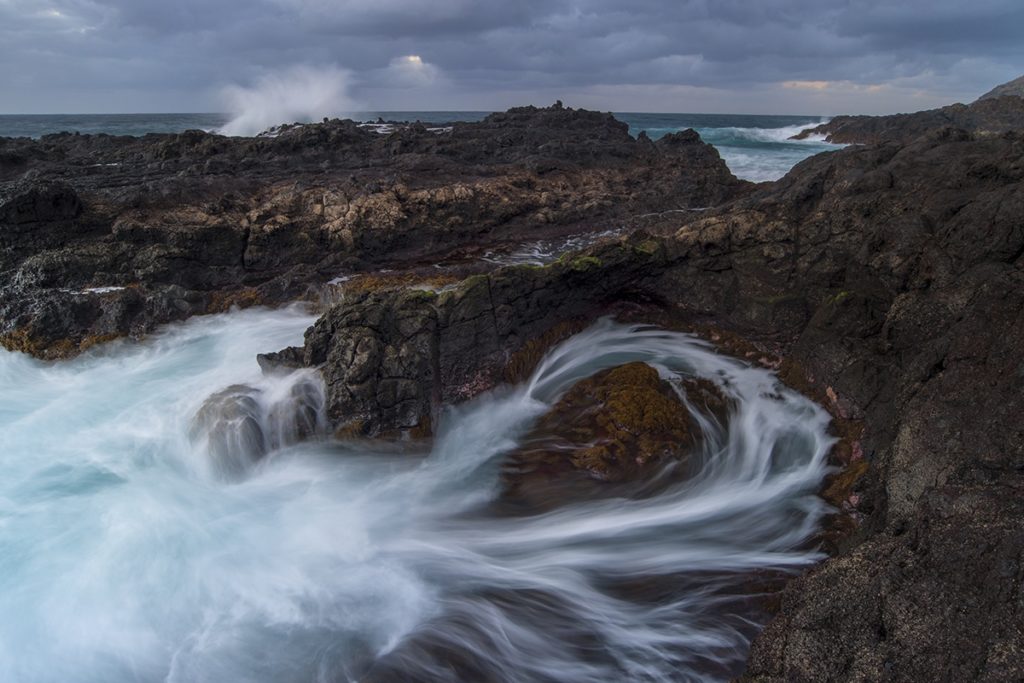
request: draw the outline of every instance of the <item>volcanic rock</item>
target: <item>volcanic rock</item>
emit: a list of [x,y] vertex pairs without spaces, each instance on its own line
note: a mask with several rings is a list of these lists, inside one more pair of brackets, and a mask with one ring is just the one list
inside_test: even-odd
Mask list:
[[139,137],[58,134],[37,140],[0,138],[0,343],[48,358],[74,354],[90,339],[143,335],[161,323],[236,306],[275,304],[311,297],[337,275],[408,261],[435,262],[458,248],[623,226],[638,215],[719,204],[746,191],[751,185],[733,177],[715,150],[693,134],[656,143],[631,138],[626,125],[605,114],[561,107],[527,107],[441,128],[399,124],[386,136],[350,121],[281,127],[272,137],[230,138],[200,131]]
[[1024,75],[995,87],[977,99],[982,100],[1008,96],[1024,97]]
[[923,135],[944,129],[952,128],[966,131],[977,136],[996,136],[1009,131],[1024,129],[1024,100],[1019,96],[1001,96],[984,97],[969,105],[955,104],[937,109],[913,113],[882,116],[838,116],[823,124],[804,130],[791,138],[799,140],[814,136],[824,136],[826,141],[841,144],[878,144],[888,142],[899,142],[908,143]]

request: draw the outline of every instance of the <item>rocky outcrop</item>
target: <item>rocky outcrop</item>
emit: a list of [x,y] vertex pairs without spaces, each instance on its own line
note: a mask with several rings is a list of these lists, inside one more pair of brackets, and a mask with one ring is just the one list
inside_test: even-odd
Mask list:
[[[500,369],[514,351],[563,322],[622,311],[747,342],[747,357],[778,368],[783,379],[827,405],[847,434],[835,456],[843,472],[829,483],[830,499],[844,509],[850,527],[831,544],[836,555],[784,589],[778,614],[753,645],[745,682],[820,681],[1016,680],[1024,676],[1021,590],[1024,585],[1024,437],[1018,416],[1024,413],[1024,202],[1024,138],[1015,133],[986,137],[947,127],[906,143],[850,148],[804,161],[783,179],[717,210],[680,216],[672,237],[634,236],[543,268],[511,267],[468,281],[448,292],[419,298],[397,291],[333,308],[308,334],[303,360],[324,366],[333,419],[349,420],[346,396],[365,385],[367,405],[386,407],[381,385],[395,377],[350,380],[345,365],[331,362],[361,334],[375,338],[381,357],[405,358],[415,390],[408,416],[451,402],[479,393],[503,377]],[[379,432],[400,425],[377,408],[367,412]],[[416,321],[404,333],[398,326],[407,313]],[[389,324],[366,324],[371,310]]]
[[960,129],[978,136],[999,135],[1008,131],[1024,130],[1024,100],[1019,96],[984,97],[969,105],[955,104],[937,109],[907,114],[897,114],[885,116],[838,116],[823,124],[800,131],[793,139],[805,139],[812,136],[824,136],[826,141],[839,144],[879,144],[887,142],[900,142],[907,143],[923,135],[950,127]]
[[995,87],[978,98],[978,101],[1008,96],[1024,97],[1024,75]]
[[454,251],[475,245],[495,245],[626,224],[635,216],[672,209],[717,205],[746,191],[750,185],[733,177],[715,150],[690,131],[654,142],[630,137],[627,126],[607,114],[558,107],[527,107],[439,129],[411,123],[383,136],[348,120],[281,128],[274,137],[230,138],[198,131],[140,138],[60,134],[36,140],[0,138],[0,342],[45,357],[69,355],[101,338],[144,334],[157,324],[236,305],[275,304],[308,296],[334,277],[397,262],[437,261]]
[[17,226],[40,224],[48,225],[55,222],[74,219],[82,210],[81,202],[75,190],[66,183],[58,181],[28,182],[16,183],[7,188],[0,197],[0,224],[9,227],[5,242],[15,243],[14,232],[25,232]]
[[[635,287],[658,274],[662,257],[658,244],[639,236],[626,244],[605,245],[587,256],[564,259],[545,267],[517,266],[468,278],[455,288],[439,292],[403,288],[359,293],[327,311],[307,333],[301,355],[304,365],[322,367],[327,389],[327,415],[342,432],[366,435],[391,434],[428,434],[441,405],[463,401],[503,381],[513,352],[570,317],[592,315],[608,304],[627,300]],[[264,364],[271,365],[283,355],[264,356]],[[282,353],[286,358],[300,355],[295,351]]]

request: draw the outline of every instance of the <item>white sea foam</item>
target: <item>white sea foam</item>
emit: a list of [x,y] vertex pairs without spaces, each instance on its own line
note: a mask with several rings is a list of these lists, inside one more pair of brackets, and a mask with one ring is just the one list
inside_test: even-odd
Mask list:
[[838,149],[842,146],[826,143],[823,136],[816,135],[800,140],[790,139],[795,135],[809,128],[825,123],[827,119],[821,121],[776,128],[725,127],[701,129],[700,133],[705,140],[716,147],[730,169],[738,177],[756,182],[777,180],[785,175],[799,162],[820,152]]
[[802,140],[796,140],[790,139],[805,130],[827,123],[829,119],[821,119],[820,121],[775,128],[741,127],[725,127],[712,129],[717,135],[746,139],[759,142],[797,143],[804,142],[824,142],[824,135],[814,135]]
[[233,118],[218,131],[224,135],[237,136],[255,135],[282,124],[317,121],[325,117],[337,117],[357,109],[349,95],[351,73],[337,67],[323,67],[297,66],[263,75],[250,87],[234,85],[225,89],[222,94],[226,106]]
[[554,262],[565,253],[581,250],[605,239],[609,239],[622,233],[621,229],[608,229],[606,230],[580,233],[558,238],[531,241],[508,249],[488,249],[481,258],[485,261],[500,265],[543,265]]
[[[377,680],[622,681],[696,681],[728,679],[754,631],[737,599],[744,572],[756,568],[795,570],[820,557],[805,545],[825,508],[813,494],[825,471],[827,415],[766,372],[726,357],[691,336],[603,321],[552,351],[525,385],[493,392],[443,415],[432,450],[317,442],[271,451],[240,480],[225,481],[211,472],[201,443],[188,440],[189,424],[206,397],[231,385],[250,384],[267,392],[269,406],[285,397],[295,378],[260,376],[254,354],[296,343],[313,317],[294,310],[250,310],[196,319],[136,344],[54,365],[0,351],[0,680],[22,683],[152,681],[355,681],[376,666]],[[726,426],[693,408],[706,434],[691,476],[650,496],[578,501],[541,514],[511,516],[490,514],[503,460],[535,419],[575,382],[599,370],[633,360],[648,362],[670,381],[697,374],[718,384],[736,406]],[[680,586],[655,600],[631,599],[622,585]]]

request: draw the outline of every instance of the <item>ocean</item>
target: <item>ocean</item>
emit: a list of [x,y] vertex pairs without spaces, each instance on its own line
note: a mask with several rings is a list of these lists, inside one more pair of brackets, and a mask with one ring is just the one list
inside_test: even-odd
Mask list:
[[[737,675],[762,615],[749,598],[750,577],[797,571],[822,558],[810,541],[827,509],[815,494],[826,471],[829,415],[764,370],[730,358],[690,335],[602,321],[550,351],[527,382],[490,391],[441,415],[434,443],[311,440],[295,444],[289,419],[302,404],[323,412],[323,395],[315,373],[263,376],[254,358],[260,352],[298,343],[315,317],[298,308],[249,310],[195,318],[160,331],[138,344],[119,343],[58,364],[0,351],[0,681],[23,683],[246,683],[340,681],[648,681],[655,683],[726,681]],[[648,363],[673,384],[697,376],[718,386],[732,405],[727,424],[695,404],[685,403],[703,437],[684,462],[668,466],[633,497],[566,498],[552,510],[528,512],[500,503],[506,456],[525,444],[532,424],[580,379],[633,360]],[[226,422],[217,430],[199,418],[205,397],[242,384],[251,392],[253,413],[234,433]],[[276,447],[240,472],[234,465],[248,455],[248,423]]]
[[[804,128],[815,126],[827,120],[820,116],[802,116],[617,112],[614,116],[629,125],[631,134],[637,135],[643,130],[654,140],[670,133],[692,128],[698,131],[704,140],[715,146],[735,175],[756,182],[775,180],[781,177],[800,161],[817,153],[838,148],[820,140],[793,141],[788,138]],[[23,115],[0,115],[0,136],[37,138],[43,135],[67,131],[85,134],[142,135],[149,133],[175,133],[190,129],[216,130],[228,123],[231,117],[225,114],[197,113],[189,114]],[[385,120],[434,122],[479,121],[490,112],[478,111],[383,111],[379,112],[356,112],[345,115],[359,121]]]

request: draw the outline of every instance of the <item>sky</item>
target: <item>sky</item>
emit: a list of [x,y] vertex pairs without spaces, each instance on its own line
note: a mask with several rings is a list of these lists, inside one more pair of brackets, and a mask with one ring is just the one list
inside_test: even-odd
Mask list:
[[497,110],[524,104],[549,104],[559,98],[570,106],[616,111],[806,114],[883,113],[920,110],[959,101],[969,102],[993,86],[1024,73],[1024,0],[422,0],[0,0],[0,113],[235,112],[269,97],[298,101],[313,111],[333,114],[371,110]]

